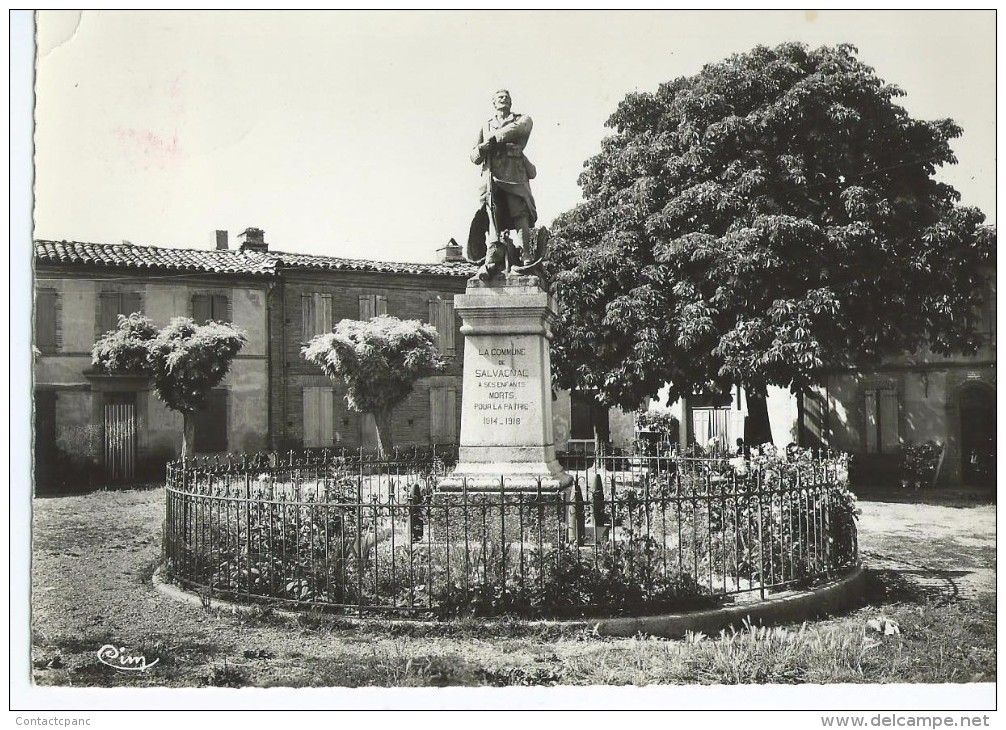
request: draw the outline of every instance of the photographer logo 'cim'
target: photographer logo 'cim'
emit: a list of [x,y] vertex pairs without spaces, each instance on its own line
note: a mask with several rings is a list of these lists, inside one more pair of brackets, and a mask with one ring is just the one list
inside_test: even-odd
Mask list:
[[116,647],[110,644],[105,644],[98,650],[97,655],[100,662],[114,669],[122,671],[144,671],[156,665],[159,661],[159,658],[148,664],[144,656],[140,655],[134,656],[127,654],[125,647]]

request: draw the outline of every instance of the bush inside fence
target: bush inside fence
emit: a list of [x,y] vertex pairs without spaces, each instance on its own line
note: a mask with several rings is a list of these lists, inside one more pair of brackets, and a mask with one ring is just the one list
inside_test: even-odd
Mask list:
[[844,485],[840,461],[749,463],[743,473],[718,461],[643,464],[629,479],[616,467],[577,475],[578,488],[562,494],[460,494],[447,501],[434,496],[438,470],[415,464],[320,464],[209,472],[175,465],[169,471],[165,548],[170,576],[192,589],[233,597],[262,598],[368,613],[439,616],[512,614],[529,617],[611,615],[714,605],[745,594],[753,597],[827,577],[857,562],[855,501]]

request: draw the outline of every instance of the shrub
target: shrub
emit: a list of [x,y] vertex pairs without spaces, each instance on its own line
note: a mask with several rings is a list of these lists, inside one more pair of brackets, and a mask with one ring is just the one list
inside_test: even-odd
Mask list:
[[636,430],[642,432],[649,432],[657,435],[657,442],[646,438],[641,438],[641,445],[647,455],[655,455],[659,453],[668,452],[676,446],[679,436],[679,420],[671,411],[664,409],[651,409],[639,411],[635,414],[635,422]]
[[936,470],[943,452],[943,445],[930,440],[919,444],[909,444],[904,447],[901,467],[902,475],[902,485],[912,484],[917,488],[931,485],[936,474]]

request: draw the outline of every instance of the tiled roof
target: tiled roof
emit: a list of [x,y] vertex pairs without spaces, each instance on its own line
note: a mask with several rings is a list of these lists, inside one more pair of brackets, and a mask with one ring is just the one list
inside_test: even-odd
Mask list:
[[278,268],[383,272],[399,274],[422,274],[467,277],[474,273],[474,267],[466,262],[450,263],[405,263],[347,259],[320,255],[279,252],[263,252],[232,250],[201,250],[166,248],[128,244],[113,244],[35,240],[35,263],[40,264],[74,264],[133,269],[161,269],[213,273],[275,276]]
[[475,271],[475,267],[467,262],[445,263],[413,263],[391,262],[341,258],[317,255],[280,252],[270,252],[270,255],[277,257],[282,266],[289,268],[365,271],[396,273],[425,274],[470,277]]
[[164,248],[126,244],[110,244],[36,240],[35,245],[35,261],[39,264],[75,264],[135,269],[166,269],[199,272],[233,274],[274,275],[276,262],[265,254],[224,250],[199,250]]

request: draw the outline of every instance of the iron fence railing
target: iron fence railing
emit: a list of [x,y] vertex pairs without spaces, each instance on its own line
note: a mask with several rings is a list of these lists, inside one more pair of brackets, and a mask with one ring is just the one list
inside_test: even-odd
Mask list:
[[499,491],[438,491],[449,460],[428,452],[392,461],[345,452],[313,452],[171,463],[168,468],[164,549],[170,578],[207,596],[260,599],[339,609],[357,614],[434,615],[514,613],[529,616],[569,616],[642,612],[762,598],[768,593],[825,579],[858,564],[854,498],[846,489],[841,458],[733,460],[633,456],[597,457],[569,468],[574,485],[558,493],[539,484],[529,491],[512,491],[502,478]]

